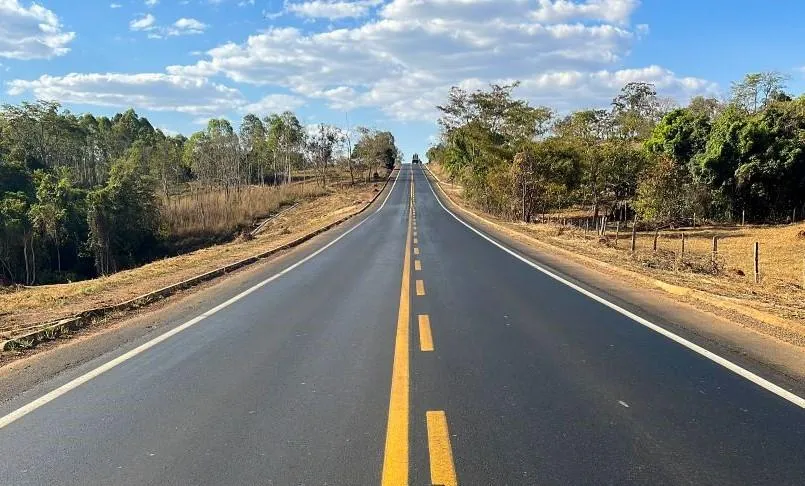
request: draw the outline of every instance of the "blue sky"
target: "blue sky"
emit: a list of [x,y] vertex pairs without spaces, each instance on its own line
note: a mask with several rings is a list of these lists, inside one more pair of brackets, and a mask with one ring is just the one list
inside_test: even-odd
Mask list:
[[452,84],[474,89],[490,82],[523,81],[517,95],[562,111],[584,107],[605,106],[626,81],[654,81],[661,95],[683,102],[695,94],[726,96],[730,82],[751,71],[776,70],[788,75],[789,92],[805,92],[805,50],[805,1],[767,2],[759,0],[662,1],[614,0],[131,0],[96,1],[54,0],[0,0],[0,102],[13,102],[38,98],[57,99],[72,111],[111,114],[133,106],[159,128],[189,134],[200,129],[209,117],[227,117],[235,123],[249,110],[261,115],[292,108],[306,125],[322,122],[345,126],[348,112],[350,124],[392,130],[405,154],[424,152],[437,132],[435,105],[441,102]]

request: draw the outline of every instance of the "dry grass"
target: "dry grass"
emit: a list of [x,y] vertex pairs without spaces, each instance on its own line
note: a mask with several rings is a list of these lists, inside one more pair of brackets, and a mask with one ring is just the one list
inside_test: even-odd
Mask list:
[[[802,324],[801,331],[805,336],[805,223],[781,226],[728,226],[687,228],[659,233],[657,252],[653,251],[654,231],[645,231],[636,233],[636,252],[630,252],[631,229],[623,229],[617,242],[615,240],[615,225],[611,223],[606,238],[599,238],[593,230],[587,232],[582,228],[551,223],[545,224],[528,224],[489,217],[510,230],[527,235],[572,252],[626,268],[668,283],[732,299],[740,304]],[[756,241],[760,244],[760,282],[755,284],[753,270],[753,248]],[[462,196],[460,186],[446,183],[441,186],[453,199],[468,205]],[[718,236],[718,254],[714,263],[712,255],[712,236]],[[681,256],[681,235],[684,231],[686,238],[685,257]],[[437,166],[430,169],[444,180]],[[562,217],[578,216],[574,213]]]
[[82,310],[124,301],[281,245],[357,210],[377,192],[382,184],[361,184],[316,198],[308,199],[270,222],[262,233],[253,239],[213,246],[179,256],[156,261],[138,268],[124,271],[105,277],[73,283],[21,288],[0,288],[0,337],[6,337],[22,327],[66,317]]
[[256,220],[267,217],[283,206],[292,204],[301,200],[324,195],[326,190],[311,182],[277,186],[248,186],[235,190],[193,191],[164,200],[162,214],[166,232],[170,239],[180,239],[192,236],[228,236],[253,225]]

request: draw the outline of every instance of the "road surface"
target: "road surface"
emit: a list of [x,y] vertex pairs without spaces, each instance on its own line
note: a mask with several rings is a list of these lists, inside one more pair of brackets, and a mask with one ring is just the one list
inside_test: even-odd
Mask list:
[[174,323],[171,330],[67,371],[0,406],[0,481],[4,484],[228,484],[309,485],[434,484],[495,485],[578,484],[802,484],[805,479],[805,412],[795,396],[784,396],[749,380],[756,375],[717,364],[719,357],[703,355],[539,270],[485,239],[447,212],[437,199],[420,166],[404,165],[372,210],[324,239],[279,274],[266,274],[256,286],[235,297],[211,303],[198,318]]

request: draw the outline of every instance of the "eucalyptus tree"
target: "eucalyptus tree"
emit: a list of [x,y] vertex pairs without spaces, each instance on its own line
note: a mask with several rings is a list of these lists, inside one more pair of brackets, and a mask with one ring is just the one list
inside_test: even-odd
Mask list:
[[268,160],[268,154],[267,131],[263,123],[258,116],[251,114],[247,114],[243,119],[240,128],[240,138],[241,148],[246,164],[246,168],[250,181],[252,176],[256,176],[260,184],[264,184],[265,180],[265,171]]
[[333,162],[334,158],[334,152],[338,143],[343,137],[341,130],[334,126],[325,124],[318,124],[312,135],[308,137],[307,147],[313,167],[314,167],[320,184],[324,188],[327,183],[327,174],[330,166]]
[[293,165],[301,160],[301,151],[305,138],[305,131],[295,114],[289,111],[286,111],[281,114],[273,114],[267,117],[265,121],[268,126],[268,137],[269,145],[274,148],[275,160],[279,159],[284,162],[285,177],[284,178],[286,183],[290,183],[292,178],[292,169]]

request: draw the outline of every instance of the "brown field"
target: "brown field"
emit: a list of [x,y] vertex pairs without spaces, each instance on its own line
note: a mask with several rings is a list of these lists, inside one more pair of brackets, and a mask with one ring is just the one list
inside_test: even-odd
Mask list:
[[[640,231],[636,233],[636,252],[630,252],[631,226],[623,228],[616,243],[614,222],[609,224],[606,238],[599,238],[594,230],[585,231],[584,227],[554,223],[531,223],[505,221],[486,215],[491,219],[508,229],[578,254],[644,274],[666,283],[699,291],[791,321],[802,338],[801,345],[805,345],[805,224],[768,226],[710,226],[660,231],[656,253],[653,249],[654,231]],[[453,199],[469,206],[462,196],[460,186],[447,183],[441,186]],[[759,242],[759,283],[754,283],[754,243]],[[576,210],[562,215],[562,217],[589,217],[589,212]],[[718,252],[714,263],[712,248],[714,236],[718,237]],[[685,255],[681,255],[681,234],[686,236]],[[429,167],[439,178],[443,176],[438,167]]]
[[251,225],[257,220],[264,218],[277,211],[281,206],[289,205],[304,199],[321,196],[328,191],[312,182],[275,186],[262,186],[256,185],[243,187],[237,190],[191,191],[163,200],[162,216],[166,231],[170,238],[178,239],[189,236],[206,235],[230,235]]
[[[355,211],[368,201],[382,187],[382,183],[370,183],[333,191],[319,197],[305,199],[302,203],[273,219],[256,238],[249,240],[239,240],[202,249],[175,257],[167,258],[105,277],[72,283],[29,287],[0,288],[0,338],[6,338],[28,326],[67,317],[83,310],[128,300],[143,294],[243,259],[286,243]],[[252,197],[274,197],[263,193]]]

